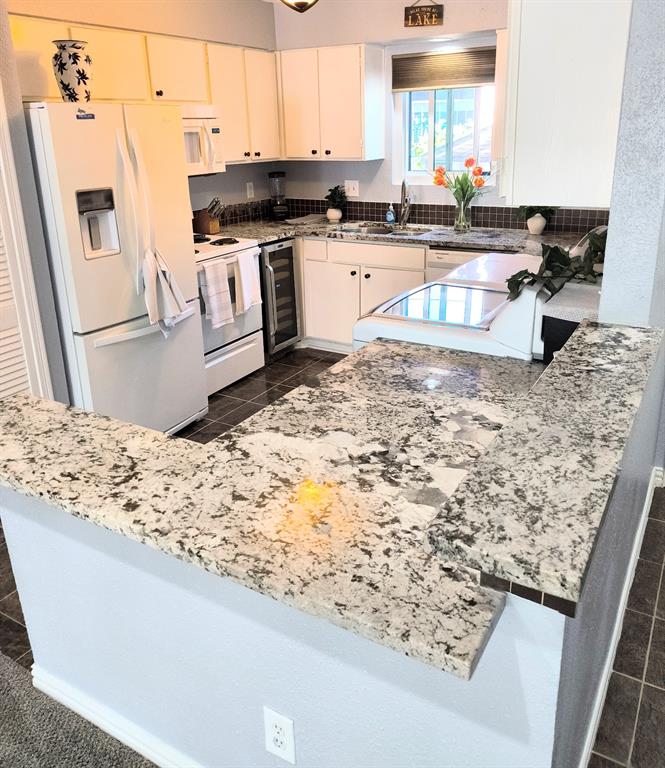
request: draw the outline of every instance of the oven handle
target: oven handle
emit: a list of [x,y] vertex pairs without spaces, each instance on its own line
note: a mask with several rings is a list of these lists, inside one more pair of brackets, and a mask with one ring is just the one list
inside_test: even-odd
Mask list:
[[[223,256],[212,259],[205,260],[205,263],[213,264],[220,261],[224,262],[228,265],[232,265],[237,262],[237,256],[232,255],[228,256]],[[202,272],[204,269],[203,262],[197,263],[197,272]]]
[[270,274],[270,282],[271,302],[270,300],[271,308],[271,335],[275,334],[277,330],[277,313],[276,302],[277,304],[276,294],[275,275],[273,267],[266,261],[265,265],[267,270]]

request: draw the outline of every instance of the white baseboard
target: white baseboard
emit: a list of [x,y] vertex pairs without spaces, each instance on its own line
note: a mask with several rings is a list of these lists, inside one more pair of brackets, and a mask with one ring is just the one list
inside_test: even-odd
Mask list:
[[205,768],[202,764],[172,747],[144,729],[81,691],[75,687],[34,664],[32,668],[33,686],[38,689],[95,725],[127,746],[162,768]]
[[345,344],[313,337],[305,337],[297,346],[301,348],[309,348],[343,354],[350,354],[353,350],[353,346],[350,344]]
[[600,684],[597,691],[592,714],[590,719],[581,760],[578,768],[586,768],[591,755],[612,669],[618,643],[620,638],[623,622],[623,618],[641,547],[655,488],[663,486],[665,475],[664,469],[655,467],[652,471],[644,505],[640,527],[634,543],[630,564],[624,584],[621,596],[610,647],[607,654]]

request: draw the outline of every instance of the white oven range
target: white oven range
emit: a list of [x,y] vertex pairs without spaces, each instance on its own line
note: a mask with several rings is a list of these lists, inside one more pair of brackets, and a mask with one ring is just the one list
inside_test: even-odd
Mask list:
[[[252,250],[258,276],[260,251],[257,240],[225,237],[221,235],[195,235],[195,257],[198,269],[199,291],[204,348],[207,394],[211,395],[263,366],[265,362],[262,326],[262,307],[258,305],[241,314],[236,314],[235,287],[235,265],[239,251]],[[201,289],[204,262],[221,260],[226,263],[234,317],[234,322],[213,330],[210,321],[205,318],[205,307]]]

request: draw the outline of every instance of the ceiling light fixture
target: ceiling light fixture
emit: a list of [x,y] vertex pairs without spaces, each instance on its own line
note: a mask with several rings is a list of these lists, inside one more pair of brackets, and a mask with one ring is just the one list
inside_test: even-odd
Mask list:
[[290,8],[300,13],[303,13],[308,10],[316,4],[319,0],[281,0],[281,2]]

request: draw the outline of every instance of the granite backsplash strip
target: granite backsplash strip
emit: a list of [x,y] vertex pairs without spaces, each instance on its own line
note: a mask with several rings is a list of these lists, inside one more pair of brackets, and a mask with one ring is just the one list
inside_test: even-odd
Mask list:
[[[605,209],[581,209],[559,208],[548,224],[547,231],[562,232],[585,232],[596,226],[609,224],[609,211]],[[475,227],[518,229],[526,229],[526,223],[517,218],[517,207],[479,206],[471,206],[471,224]],[[412,209],[409,222],[415,224],[450,226],[454,224],[455,207],[451,205],[435,205],[415,204]],[[384,220],[388,202],[371,202],[349,201],[345,212],[347,220],[378,221]],[[321,200],[291,198],[287,200],[290,216],[295,217],[316,213],[325,214],[327,203]],[[399,204],[394,204],[395,210],[399,214]]]

